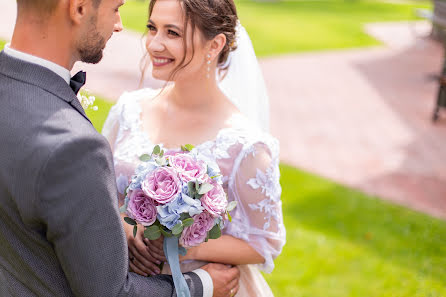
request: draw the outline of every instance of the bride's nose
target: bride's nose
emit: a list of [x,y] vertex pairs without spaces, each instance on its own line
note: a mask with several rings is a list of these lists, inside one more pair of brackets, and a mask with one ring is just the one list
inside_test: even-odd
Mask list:
[[164,50],[165,48],[165,47],[161,34],[154,34],[147,37],[147,41],[146,45],[148,52],[159,52]]

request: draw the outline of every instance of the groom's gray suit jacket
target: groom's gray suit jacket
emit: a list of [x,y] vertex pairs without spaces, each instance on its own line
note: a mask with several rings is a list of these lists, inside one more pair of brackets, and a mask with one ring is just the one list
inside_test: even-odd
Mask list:
[[[171,276],[160,276],[147,278],[128,272],[127,246],[118,211],[115,180],[112,157],[109,145],[104,137],[95,131],[70,87],[60,76],[43,67],[12,58],[1,51],[0,56],[0,275],[0,294],[14,296],[52,296],[56,297],[71,296],[175,296]],[[202,296],[202,283],[196,274],[190,273],[185,276],[193,296]]]

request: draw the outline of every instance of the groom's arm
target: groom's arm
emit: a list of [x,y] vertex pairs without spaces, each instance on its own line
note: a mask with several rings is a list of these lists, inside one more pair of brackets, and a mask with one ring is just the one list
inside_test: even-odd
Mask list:
[[[116,188],[111,152],[105,139],[101,136],[92,134],[85,136],[68,135],[62,142],[55,146],[48,159],[42,167],[37,184],[37,199],[36,203],[40,217],[47,226],[46,237],[54,246],[55,251],[68,280],[73,293],[77,296],[174,296],[173,282],[170,276],[163,275],[147,278],[128,272],[127,246],[117,207]],[[203,296],[202,282],[197,274],[189,273],[185,276],[193,296]]]

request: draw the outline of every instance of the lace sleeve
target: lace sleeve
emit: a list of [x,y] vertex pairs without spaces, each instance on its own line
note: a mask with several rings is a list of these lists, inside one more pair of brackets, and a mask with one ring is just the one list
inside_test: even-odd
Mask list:
[[264,257],[265,261],[259,268],[268,273],[272,271],[274,267],[274,259],[280,254],[285,241],[285,231],[283,220],[281,202],[281,187],[279,181],[280,174],[279,171],[278,144],[275,140],[270,143],[257,142],[243,150],[235,162],[233,176],[230,177],[228,195],[230,200],[234,200],[238,202],[238,206],[234,212],[234,221],[228,225],[227,233],[231,235],[245,240],[258,252]]

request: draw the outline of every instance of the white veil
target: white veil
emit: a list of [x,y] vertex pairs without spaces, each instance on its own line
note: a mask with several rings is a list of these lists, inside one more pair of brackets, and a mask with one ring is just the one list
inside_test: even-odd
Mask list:
[[245,116],[260,127],[264,132],[269,132],[269,101],[266,88],[261,70],[258,62],[249,36],[244,27],[239,22],[236,29],[236,35],[237,49],[229,54],[228,60],[223,67],[229,65],[228,71],[223,80],[219,83],[219,87],[231,101],[240,111]]

